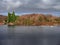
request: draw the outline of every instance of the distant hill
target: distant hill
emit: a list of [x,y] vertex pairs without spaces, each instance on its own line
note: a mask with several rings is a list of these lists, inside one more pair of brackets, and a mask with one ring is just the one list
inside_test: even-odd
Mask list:
[[0,23],[5,22],[3,21],[7,20],[7,16],[0,15]]
[[[50,14],[46,15],[42,14],[24,14],[26,15],[17,16],[17,18],[15,22],[15,25],[22,25],[26,26],[24,25],[29,26],[34,26],[47,25],[60,25],[60,17],[54,16],[53,16]],[[0,15],[0,23],[5,23],[3,22],[7,20],[7,16],[4,16]]]
[[41,25],[56,25],[60,24],[60,17],[53,16],[49,14],[48,15],[40,14],[27,14],[25,15],[19,16],[16,23],[19,25],[34,25],[32,26],[36,25],[38,26]]

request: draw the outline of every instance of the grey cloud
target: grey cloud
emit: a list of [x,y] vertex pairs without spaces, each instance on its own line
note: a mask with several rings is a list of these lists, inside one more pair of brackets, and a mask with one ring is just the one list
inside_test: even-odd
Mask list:
[[28,10],[26,11],[31,11],[42,10],[40,9],[45,10],[60,10],[60,0],[0,0],[0,10],[12,10],[13,9],[19,11],[19,10],[23,11]]

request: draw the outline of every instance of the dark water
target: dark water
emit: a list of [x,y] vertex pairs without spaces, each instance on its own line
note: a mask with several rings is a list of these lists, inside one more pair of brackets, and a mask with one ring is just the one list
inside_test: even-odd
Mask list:
[[58,26],[51,27],[45,26],[10,26],[4,25],[0,25],[0,45],[60,45],[60,27]]

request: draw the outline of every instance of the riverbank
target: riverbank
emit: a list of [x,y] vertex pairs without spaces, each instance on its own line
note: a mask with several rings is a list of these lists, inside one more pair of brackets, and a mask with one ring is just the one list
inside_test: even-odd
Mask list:
[[60,24],[43,24],[37,25],[37,24],[25,25],[19,25],[21,24],[17,25],[19,24],[10,23],[6,24],[2,23],[0,23],[0,25],[4,25],[13,26],[60,26]]

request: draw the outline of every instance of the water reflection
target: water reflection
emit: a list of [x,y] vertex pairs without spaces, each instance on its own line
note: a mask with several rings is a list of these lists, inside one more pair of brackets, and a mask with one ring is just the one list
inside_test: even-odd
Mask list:
[[15,32],[15,26],[8,26],[7,30],[8,32],[8,37],[9,39],[14,38],[15,34],[14,30]]
[[60,28],[59,27],[55,27],[51,28],[52,27],[47,27],[33,26],[0,26],[0,33],[1,31],[2,30],[4,31],[1,33],[0,34],[0,45],[60,45]]

